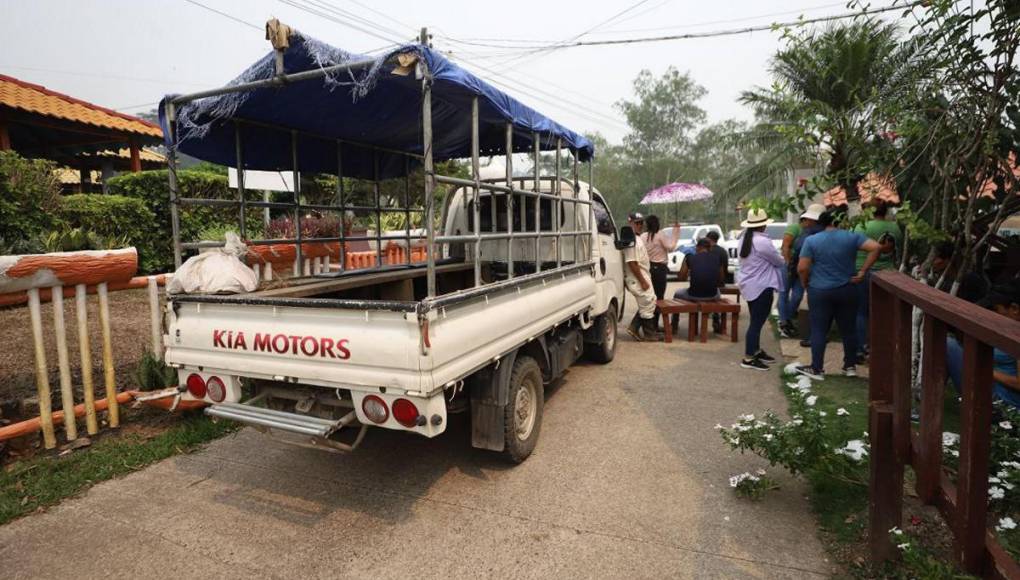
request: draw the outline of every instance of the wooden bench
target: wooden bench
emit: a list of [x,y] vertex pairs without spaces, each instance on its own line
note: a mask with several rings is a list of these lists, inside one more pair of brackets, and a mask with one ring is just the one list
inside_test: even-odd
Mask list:
[[731,295],[735,296],[735,300],[738,305],[740,301],[741,294],[739,286],[734,284],[732,285],[726,285],[720,288],[720,293],[723,295]]
[[732,314],[730,328],[731,342],[738,342],[738,325],[739,315],[741,308],[739,304],[731,302],[725,298],[719,298],[712,301],[702,301],[697,303],[701,315],[700,336],[700,341],[704,343],[707,339],[709,323],[709,316],[714,313],[720,313],[722,325],[725,330],[727,322],[728,315]]
[[685,313],[689,315],[688,328],[688,341],[693,342],[698,331],[698,321],[699,307],[697,303],[682,300],[672,299],[657,300],[657,306],[661,313],[664,333],[664,340],[667,344],[672,342],[672,325],[670,319],[670,315],[677,315]]

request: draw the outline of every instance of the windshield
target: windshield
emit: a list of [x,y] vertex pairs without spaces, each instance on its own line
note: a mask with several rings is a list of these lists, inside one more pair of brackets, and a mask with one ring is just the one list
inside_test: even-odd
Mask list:
[[787,224],[783,223],[781,224],[773,224],[766,226],[766,234],[770,239],[777,240],[781,240],[787,227]]
[[678,235],[678,239],[683,240],[690,240],[694,235],[698,228],[698,226],[681,226]]

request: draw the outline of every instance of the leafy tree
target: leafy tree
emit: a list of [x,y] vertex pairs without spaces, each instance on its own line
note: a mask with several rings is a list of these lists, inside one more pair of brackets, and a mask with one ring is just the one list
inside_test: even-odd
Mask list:
[[668,157],[680,157],[688,153],[693,143],[695,129],[706,121],[706,112],[696,104],[707,92],[690,77],[689,73],[680,73],[675,67],[669,67],[663,75],[657,78],[649,70],[642,70],[633,83],[636,101],[621,100],[616,105],[626,118],[631,131],[624,139],[624,143],[633,153],[636,158],[643,161]]

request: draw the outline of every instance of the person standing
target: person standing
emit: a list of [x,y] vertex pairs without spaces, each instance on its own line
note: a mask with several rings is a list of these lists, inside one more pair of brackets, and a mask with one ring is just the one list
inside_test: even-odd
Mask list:
[[[896,221],[888,219],[888,206],[880,201],[874,209],[874,218],[858,226],[855,230],[880,244],[879,257],[870,271],[866,273],[861,283],[857,284],[858,296],[858,305],[856,321],[858,340],[858,362],[863,362],[869,354],[869,342],[870,279],[872,271],[896,269],[896,251],[902,242],[902,232]],[[868,255],[867,251],[858,251],[856,262],[857,270],[861,269]]]
[[[811,328],[811,364],[797,366],[797,372],[815,380],[824,380],[824,358],[829,328],[835,319],[842,337],[844,350],[843,372],[847,376],[856,376],[857,333],[856,320],[858,293],[857,284],[861,283],[879,255],[880,245],[862,234],[837,228],[833,212],[825,212],[819,218],[818,224],[825,229],[804,240],[798,263],[798,272],[802,286],[807,287]],[[868,254],[861,268],[855,270],[855,260],[858,251],[864,251]]]
[[748,303],[750,318],[745,337],[745,354],[740,363],[740,367],[757,370],[768,370],[770,364],[776,360],[760,348],[760,334],[771,310],[774,294],[783,289],[783,271],[785,261],[765,232],[765,227],[773,222],[764,210],[752,209],[748,211],[747,218],[741,225],[744,229],[739,248],[740,268],[738,284],[742,294]]
[[820,230],[817,224],[818,217],[826,210],[823,204],[812,204],[800,215],[798,223],[790,224],[784,233],[781,251],[787,265],[784,278],[785,284],[784,289],[780,292],[779,305],[780,322],[779,327],[780,334],[785,338],[792,338],[798,335],[795,323],[804,294],[804,289],[801,285],[796,271],[799,254],[804,239]]
[[[655,340],[657,336],[657,325],[655,321],[656,299],[650,279],[650,263],[647,250],[641,235],[636,235],[633,245],[624,250],[625,272],[625,284],[627,288],[635,297],[637,303],[638,311],[627,328],[627,332],[638,341],[647,340]],[[635,214],[631,214],[631,224],[643,223],[643,217],[636,213],[639,220],[634,220]],[[644,337],[640,334],[644,330]]]
[[[662,300],[665,294],[669,270],[667,264],[669,253],[675,249],[679,226],[675,226],[667,231],[661,230],[659,218],[655,215],[649,215],[644,221],[644,233],[641,234],[647,251],[650,263],[650,273],[653,290],[657,300]],[[660,314],[656,306],[654,317],[657,326]]]

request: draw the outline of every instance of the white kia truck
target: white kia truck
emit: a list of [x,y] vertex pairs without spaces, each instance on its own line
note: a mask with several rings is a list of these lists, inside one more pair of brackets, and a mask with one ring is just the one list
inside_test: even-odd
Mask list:
[[[240,422],[298,444],[337,452],[355,449],[370,426],[435,437],[443,433],[454,413],[470,414],[473,446],[504,453],[511,461],[522,462],[536,446],[543,418],[544,388],[583,355],[601,364],[613,360],[624,295],[622,250],[634,241],[629,227],[618,231],[600,193],[579,178],[580,164],[590,164],[594,151],[589,140],[540,115],[424,46],[409,44],[378,58],[356,57],[294,32],[287,48],[273,51],[225,88],[163,99],[160,110],[167,145],[176,259],[213,243],[181,241],[180,214],[193,205],[238,212],[241,234],[250,243],[294,251],[293,274],[242,294],[179,294],[168,297],[164,360],[178,370],[183,397],[208,401],[207,414]],[[238,168],[237,198],[209,200],[182,197],[175,180],[178,153]],[[378,250],[391,243],[424,249],[425,261],[384,262],[380,251],[373,267],[352,269],[342,255],[373,240]],[[296,192],[272,200],[244,189],[246,171],[290,169]],[[328,235],[302,227],[314,212],[332,212],[377,222],[374,235],[353,235],[346,226]],[[252,240],[250,216],[271,213],[296,221],[292,237]],[[335,176],[336,196],[327,203],[302,198],[302,172]],[[406,232],[383,236],[382,215],[404,212]],[[503,156],[500,179],[482,178],[480,156]],[[340,251],[339,266],[307,257],[321,244]],[[345,189],[358,181],[369,184],[369,206]],[[404,180],[404,194],[384,193],[385,180]],[[435,164],[452,159],[460,174],[440,175]],[[527,158],[526,171],[514,173],[523,153]]]

